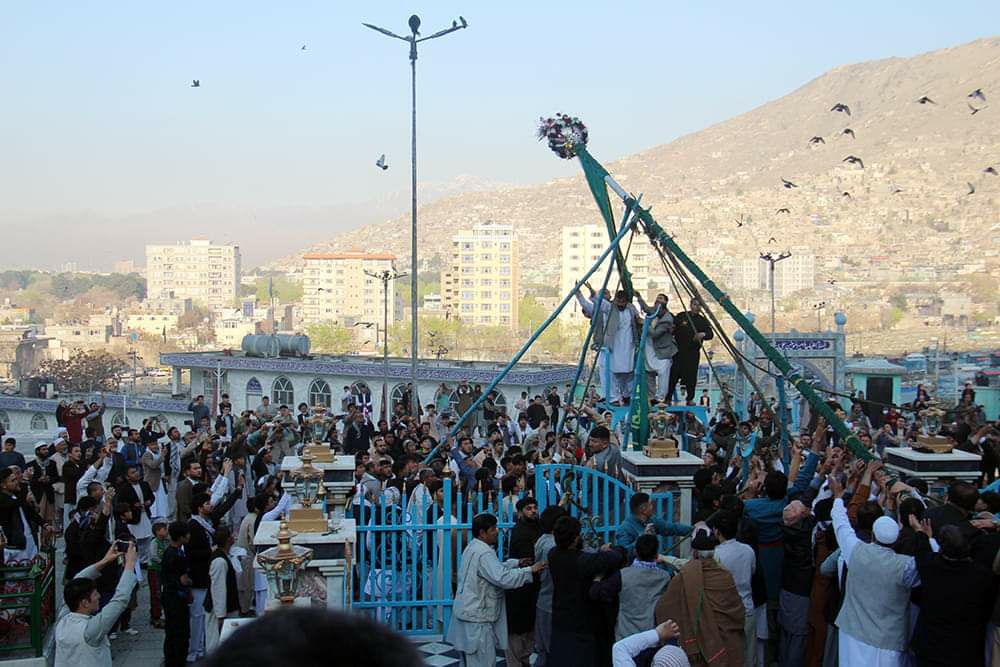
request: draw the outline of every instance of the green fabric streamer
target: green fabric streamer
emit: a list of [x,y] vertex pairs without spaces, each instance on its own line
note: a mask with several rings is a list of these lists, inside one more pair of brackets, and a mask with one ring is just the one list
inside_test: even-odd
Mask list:
[[[575,149],[584,171],[588,185],[597,203],[602,216],[605,221],[609,236],[612,240],[616,236],[617,230],[609,196],[604,178],[609,173],[582,147],[578,146]],[[622,288],[630,298],[634,292],[630,276],[623,256],[620,250],[616,248],[615,255],[615,260],[621,280]]]
[[642,451],[648,443],[649,429],[649,404],[648,377],[646,371],[646,358],[644,353],[651,323],[660,311],[658,307],[653,314],[645,317],[634,366],[634,389],[630,407],[633,449]]

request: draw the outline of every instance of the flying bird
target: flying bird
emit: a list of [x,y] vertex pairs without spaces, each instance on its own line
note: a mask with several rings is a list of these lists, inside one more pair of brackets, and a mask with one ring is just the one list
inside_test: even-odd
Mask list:
[[978,88],[968,94],[967,98],[968,97],[972,99],[978,99],[985,103],[986,101],[986,97],[981,88]]
[[193,79],[190,87],[195,88],[200,87],[200,80],[196,79]]
[[820,143],[825,144],[825,140],[820,136],[813,136],[813,137],[809,139],[808,143],[812,145],[818,144]]
[[853,199],[851,194],[847,191],[843,191],[841,195],[842,198]]
[[967,195],[971,195],[975,193],[976,191],[975,187],[970,181],[968,184],[967,182],[968,190]]
[[989,166],[982,171],[985,173],[990,174],[995,176],[1000,175],[997,171],[993,166]]
[[303,51],[307,50],[307,47],[304,43],[301,47],[302,52]]
[[894,195],[903,192],[903,189],[898,186],[894,184],[893,183],[890,187],[890,193]]
[[852,137],[854,139],[856,139],[855,132],[850,128],[844,128],[846,129],[842,130],[841,135],[848,135]]
[[786,179],[782,178],[781,177],[782,185],[787,189],[791,189],[800,187],[798,185]]
[[778,208],[775,213],[776,215],[781,214],[790,214],[790,209],[788,208]]
[[828,279],[827,282],[828,284],[832,285],[836,284],[837,281],[834,279]]
[[775,243],[777,242],[776,238],[774,237],[770,237],[768,241],[768,244]]
[[925,105],[929,103],[932,104],[937,104],[932,99],[927,96],[921,96],[916,102],[922,105]]
[[386,171],[389,167],[386,161],[386,157],[383,153],[376,162],[376,166]]
[[831,109],[832,112],[841,112],[845,113],[849,116],[851,116],[851,112],[849,106],[845,104],[837,102]]
[[744,216],[741,214],[740,218],[735,221],[737,225],[737,229],[742,227],[744,223],[743,222]]
[[459,20],[463,28],[467,28],[468,24],[465,18],[460,15]]
[[855,164],[859,165],[864,170],[864,164],[861,158],[859,158],[853,155],[849,155],[842,160],[842,162],[846,162],[851,164]]
[[967,103],[967,105],[970,110],[970,115],[975,115],[985,107],[976,107],[971,104],[972,103]]

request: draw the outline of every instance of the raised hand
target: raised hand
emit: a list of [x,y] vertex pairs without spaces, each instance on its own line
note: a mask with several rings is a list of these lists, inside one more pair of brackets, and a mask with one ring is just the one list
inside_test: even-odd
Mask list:
[[679,636],[680,632],[680,629],[677,623],[671,619],[669,619],[655,627],[658,637],[662,643]]

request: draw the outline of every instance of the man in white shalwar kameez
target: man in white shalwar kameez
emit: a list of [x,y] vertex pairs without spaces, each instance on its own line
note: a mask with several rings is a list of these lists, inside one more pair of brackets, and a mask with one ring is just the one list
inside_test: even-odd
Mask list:
[[636,309],[625,292],[620,290],[616,295],[608,316],[604,342],[609,349],[611,377],[610,400],[613,404],[622,404],[626,398],[631,398],[634,375],[635,353],[639,337],[638,327],[639,315]]
[[[594,325],[594,333],[591,340],[591,349],[598,352],[594,373],[597,377],[600,390],[601,398],[607,398],[609,389],[607,379],[608,350],[604,343],[604,331],[606,324],[606,320],[611,308],[610,293],[605,289],[600,299],[600,318]],[[588,283],[591,295],[589,301],[577,290],[576,297],[582,312],[587,319],[593,319],[598,303],[597,295]]]
[[497,648],[505,650],[507,646],[507,629],[504,591],[517,588],[531,582],[533,573],[543,570],[546,563],[540,562],[527,567],[527,559],[500,562],[495,551],[498,538],[497,518],[490,514],[480,514],[473,518],[472,527],[474,538],[462,553],[452,617],[446,639],[461,654],[462,664],[468,667],[495,667]]
[[[843,488],[835,476],[830,476],[830,486],[834,499],[831,516],[843,560],[848,568],[844,602],[835,622],[839,630],[838,654],[841,665],[872,667],[902,667],[905,663],[909,625],[910,593],[912,588],[921,585],[913,556],[898,555],[891,549],[899,534],[899,526],[895,520],[887,516],[879,517],[873,525],[873,543],[867,544],[858,539],[851,524],[842,498]],[[932,550],[938,551],[937,541],[931,541]]]

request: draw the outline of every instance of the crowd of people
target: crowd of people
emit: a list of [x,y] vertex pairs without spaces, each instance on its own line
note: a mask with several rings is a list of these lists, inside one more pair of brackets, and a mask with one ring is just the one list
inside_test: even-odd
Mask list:
[[[110,664],[110,643],[121,633],[133,634],[132,614],[148,612],[151,626],[163,630],[166,665],[198,661],[217,648],[223,619],[260,614],[267,604],[266,579],[253,565],[256,528],[288,511],[292,500],[280,468],[282,458],[317,440],[355,459],[355,473],[348,511],[363,524],[388,521],[421,526],[403,535],[420,533],[432,555],[449,547],[442,524],[444,485],[451,484],[456,500],[480,509],[451,546],[456,553],[450,582],[432,568],[421,573],[427,598],[454,595],[449,624],[439,608],[427,626],[440,628],[468,665],[492,665],[499,650],[510,665],[904,665],[1000,665],[1000,605],[996,587],[1000,564],[1000,484],[987,463],[981,485],[953,482],[941,503],[920,479],[896,479],[880,463],[886,449],[912,441],[917,427],[912,413],[883,413],[884,426],[874,429],[861,397],[842,415],[872,457],[858,457],[819,416],[782,451],[780,428],[768,404],[752,401],[744,421],[721,405],[709,424],[678,420],[704,461],[695,475],[691,525],[657,514],[649,496],[635,491],[606,544],[595,544],[581,513],[569,510],[577,487],[571,471],[545,478],[557,503],[534,499],[534,466],[572,462],[612,476],[621,476],[621,435],[611,413],[555,387],[515,401],[513,419],[493,395],[450,437],[460,413],[453,404],[426,403],[415,417],[399,402],[387,420],[373,418],[370,395],[345,388],[340,414],[332,415],[323,407],[262,404],[235,416],[226,395],[214,406],[195,396],[184,431],[150,417],[137,429],[115,425],[105,433],[100,403],[66,405],[58,439],[37,444],[31,461],[21,456],[8,438],[0,455],[0,516],[5,562],[31,560],[60,534],[64,545],[64,606],[56,626],[56,664]],[[995,453],[1000,425],[966,408],[943,431],[960,446]],[[387,594],[384,581],[377,585],[356,570],[354,596]],[[616,500],[598,494],[587,511],[599,513]],[[149,586],[149,609],[138,610],[136,588]],[[464,382],[458,393],[468,410],[476,389]]]

